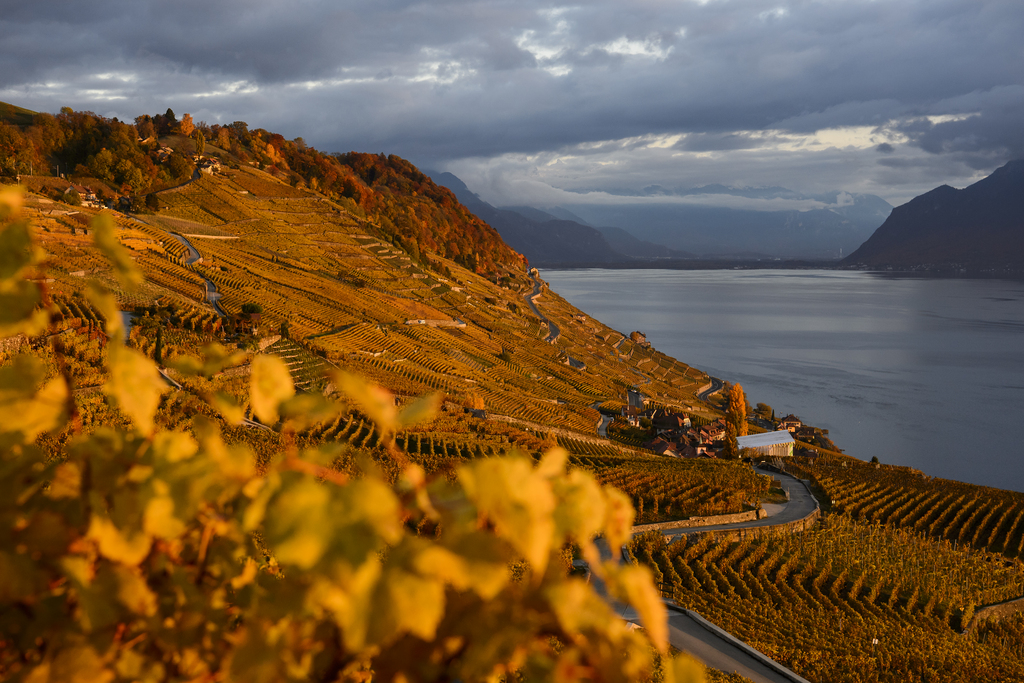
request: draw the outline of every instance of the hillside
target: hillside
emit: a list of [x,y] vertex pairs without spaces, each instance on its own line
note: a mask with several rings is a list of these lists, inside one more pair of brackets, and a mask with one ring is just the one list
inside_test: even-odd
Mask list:
[[[535,460],[556,444],[568,450],[568,463],[625,492],[638,512],[637,523],[655,523],[783,505],[776,486],[739,459],[660,456],[642,446],[654,435],[655,421],[629,428],[619,413],[635,387],[653,408],[668,407],[710,432],[725,415],[721,397],[697,398],[711,384],[708,375],[594,319],[559,297],[478,217],[404,159],[366,154],[325,155],[244,125],[202,131],[206,153],[221,163],[164,188],[169,165],[118,123],[65,112],[54,130],[73,133],[45,148],[35,142],[49,120],[36,118],[20,132],[24,151],[71,150],[121,138],[124,157],[135,169],[156,169],[137,212],[74,204],[67,179],[22,175],[32,237],[47,255],[43,264],[27,274],[29,289],[50,302],[51,326],[38,336],[2,339],[0,368],[8,370],[29,355],[41,361],[46,375],[70,380],[73,420],[55,433],[38,437],[39,450],[52,465],[78,452],[83,436],[131,426],[130,417],[103,390],[111,344],[90,288],[110,291],[115,309],[131,320],[127,345],[158,362],[172,385],[155,410],[158,427],[210,443],[212,431],[223,434],[235,463],[266,473],[282,450],[327,465],[317,476],[378,477],[397,487],[405,459],[422,467],[439,487],[456,479],[455,468],[519,450]],[[640,534],[629,546],[636,560],[649,566],[665,597],[696,611],[815,682],[1024,680],[1024,620],[1018,615],[972,623],[976,607],[1024,596],[1024,495],[938,479],[904,468],[858,462],[821,441],[800,447],[786,468],[811,482],[823,509],[822,519],[802,534],[780,527],[762,535],[700,532],[672,540],[673,530]],[[258,352],[280,358],[307,407],[324,398],[346,402],[323,419],[299,411],[300,428],[285,430],[249,397]],[[430,423],[398,427],[392,442],[366,405],[346,400],[338,369],[364,377],[394,394],[381,396],[382,413],[437,391],[441,409]],[[117,239],[147,280],[138,290],[127,290],[93,241],[96,216],[109,216]],[[162,114],[156,139],[193,163],[196,137],[184,135]],[[267,587],[289,578],[261,554],[259,575]],[[73,175],[73,183],[116,194],[117,180]],[[405,521],[407,531],[429,537],[439,533],[430,523]],[[84,156],[83,169],[101,171],[95,152]],[[11,660],[0,646],[0,678]],[[203,570],[182,582],[201,585]],[[207,653],[208,667],[222,661]],[[471,257],[478,246],[490,255]]]
[[851,266],[980,271],[1024,270],[1024,160],[1009,162],[981,181],[961,190],[943,185],[893,210],[892,214],[860,248],[844,260],[842,264]]

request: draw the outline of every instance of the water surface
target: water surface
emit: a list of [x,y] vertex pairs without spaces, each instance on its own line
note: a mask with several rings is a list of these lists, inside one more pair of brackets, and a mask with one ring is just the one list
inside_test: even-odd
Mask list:
[[837,271],[698,271],[589,269],[541,272],[553,289],[581,309],[621,332],[641,330],[657,349],[720,378],[743,384],[751,403],[769,403],[779,416],[792,412],[809,423],[827,430],[837,445],[852,456],[915,467],[935,476],[1024,491],[1024,454],[1019,435],[1024,417],[1024,281],[900,278],[869,273]]

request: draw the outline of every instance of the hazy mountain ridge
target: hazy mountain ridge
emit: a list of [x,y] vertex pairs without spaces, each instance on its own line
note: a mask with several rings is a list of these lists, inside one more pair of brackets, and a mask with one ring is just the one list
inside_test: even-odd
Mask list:
[[617,263],[636,258],[652,258],[669,256],[688,259],[691,255],[670,250],[658,245],[645,243],[623,231],[613,228],[608,232],[582,222],[571,212],[555,209],[555,213],[527,206],[496,207],[482,200],[457,177],[448,172],[426,171],[435,182],[451,190],[462,204],[497,230],[508,245],[526,256],[533,265],[556,265]]
[[982,270],[1024,270],[1024,159],[1009,162],[975,184],[959,190],[945,184],[895,209],[887,220],[859,249],[844,260],[842,264],[876,267]]

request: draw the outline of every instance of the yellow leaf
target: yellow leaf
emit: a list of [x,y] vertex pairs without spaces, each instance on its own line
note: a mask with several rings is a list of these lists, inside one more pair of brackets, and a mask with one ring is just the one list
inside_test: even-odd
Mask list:
[[5,186],[0,189],[0,220],[6,220],[11,216],[18,213],[22,208],[24,200],[24,189],[20,186]]
[[276,356],[266,355],[257,355],[252,361],[251,384],[251,404],[254,413],[260,421],[267,425],[273,425],[277,423],[279,416],[279,407],[281,403],[291,398],[295,394],[293,382],[287,367],[282,359]]
[[603,489],[605,501],[605,514],[603,522],[605,537],[613,554],[618,555],[619,550],[630,538],[635,513],[630,499],[622,492],[611,486],[605,486]]
[[154,437],[152,448],[154,452],[155,459],[170,463],[176,463],[191,458],[198,450],[198,445],[190,434],[178,431],[160,431]]
[[224,392],[218,391],[209,397],[210,404],[218,411],[228,424],[235,425],[241,424],[244,418],[244,412],[233,396]]
[[705,668],[703,664],[687,653],[681,653],[666,662],[664,666],[665,678],[665,683],[705,683]]
[[389,433],[394,432],[398,427],[398,412],[393,394],[354,375],[343,372],[338,372],[334,374],[335,383],[377,426],[382,432]]
[[105,330],[108,337],[115,344],[122,344],[125,336],[125,330],[122,317],[115,297],[98,282],[90,282],[87,286],[86,294],[89,301],[99,312],[105,321]]
[[50,380],[37,392],[36,388],[45,376],[46,368],[38,358],[24,354],[15,357],[12,363],[0,368],[0,414],[3,418],[0,422],[0,432],[20,432],[26,440],[33,440],[39,435],[57,428],[63,424],[68,393],[66,382],[60,377]]
[[544,453],[537,467],[537,472],[539,475],[550,479],[564,474],[568,460],[568,452],[564,449],[560,447],[555,447]]
[[113,573],[116,578],[118,600],[133,613],[148,617],[156,614],[157,604],[157,598],[146,582],[137,568],[117,565],[112,568]]
[[555,500],[549,480],[537,472],[525,458],[515,457],[479,460],[458,467],[458,475],[467,496],[494,525],[498,536],[507,539],[530,564],[538,578],[545,572],[550,551],[554,545],[555,523],[552,514],[555,508]]
[[333,401],[329,401],[319,394],[303,393],[295,396],[283,403],[280,407],[281,418],[288,422],[289,428],[295,431],[301,431],[313,425],[332,420],[341,412],[342,407]]
[[115,562],[119,562],[131,566],[137,565],[148,555],[151,545],[151,539],[149,535],[144,533],[138,533],[126,536],[115,526],[111,520],[94,514],[91,519],[87,536],[96,541],[101,555]]
[[162,495],[150,499],[146,506],[143,517],[143,528],[145,532],[153,536],[169,540],[180,537],[186,531],[186,525],[174,515],[175,507],[174,501],[170,496]]
[[606,566],[609,587],[615,595],[625,600],[637,610],[642,623],[655,647],[664,654],[668,651],[668,635],[667,612],[659,591],[654,585],[652,574],[649,568],[643,565],[622,565],[614,567]]
[[606,514],[606,503],[600,486],[591,473],[575,469],[568,474],[552,481],[553,489],[558,500],[554,515],[557,525],[557,533],[562,537],[568,536],[580,543],[587,542],[601,531]]
[[9,280],[20,277],[24,274],[27,269],[39,261],[39,255],[32,242],[28,221],[18,221],[10,224],[0,232],[0,281]]
[[74,462],[65,462],[57,467],[54,472],[54,476],[46,493],[47,497],[52,499],[75,498],[80,496],[82,474],[80,466]]
[[441,394],[435,393],[419,398],[403,408],[398,415],[398,429],[404,428],[432,420],[435,416],[440,406],[442,398]]
[[59,650],[54,659],[49,665],[48,678],[40,680],[59,681],[67,683],[108,683],[115,678],[115,673],[106,667],[104,661],[91,646],[76,646]]
[[159,404],[160,396],[169,389],[154,363],[138,351],[112,343],[108,348],[108,361],[110,368],[110,375],[104,390],[117,401],[122,411],[130,417],[139,431],[148,436],[154,431],[154,416]]
[[42,300],[39,286],[27,280],[17,280],[0,289],[0,338],[23,334],[27,336],[37,336],[46,330],[49,322],[49,313],[40,307]]
[[236,590],[252,583],[256,577],[258,568],[256,563],[252,558],[248,558],[241,574],[231,579],[229,584]]
[[96,216],[91,223],[95,244],[111,262],[114,267],[119,280],[124,288],[130,291],[141,285],[144,280],[143,276],[128,253],[118,240],[114,232],[114,222],[108,214],[103,213]]

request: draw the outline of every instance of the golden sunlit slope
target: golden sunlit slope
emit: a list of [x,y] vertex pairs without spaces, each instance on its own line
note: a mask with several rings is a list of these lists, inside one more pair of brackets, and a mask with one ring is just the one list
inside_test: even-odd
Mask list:
[[[619,405],[627,388],[636,385],[657,401],[712,414],[695,399],[696,390],[708,380],[704,374],[655,351],[637,345],[574,308],[544,286],[536,304],[562,331],[555,344],[544,341],[550,332],[524,301],[534,284],[527,273],[506,265],[495,283],[427,250],[417,259],[381,237],[379,228],[317,193],[280,182],[267,173],[244,167],[201,178],[180,188],[160,192],[157,213],[130,218],[117,214],[121,241],[130,248],[150,282],[143,294],[122,302],[127,306],[156,302],[161,296],[206,307],[204,278],[216,284],[224,313],[237,314],[245,303],[257,303],[264,309],[256,337],[274,335],[285,322],[292,336],[336,365],[356,369],[403,395],[441,389],[457,402],[475,393],[490,412],[595,436],[599,404]],[[82,275],[104,268],[82,233],[90,208],[72,214],[36,199],[43,246],[53,254],[54,276],[67,291],[82,287]],[[190,241],[202,258],[186,266],[187,250],[175,235]]]

